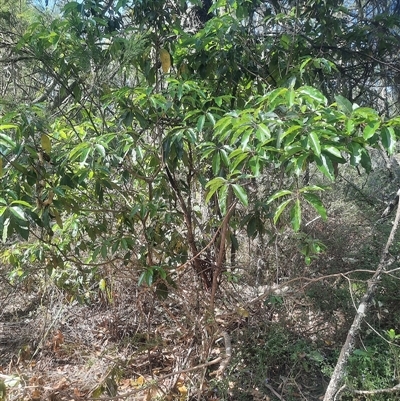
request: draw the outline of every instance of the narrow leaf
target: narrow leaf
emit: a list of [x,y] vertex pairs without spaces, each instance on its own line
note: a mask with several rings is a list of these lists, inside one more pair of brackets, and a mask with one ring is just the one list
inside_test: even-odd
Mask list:
[[205,115],[201,115],[198,119],[197,124],[197,131],[200,132],[203,130],[205,119]]
[[271,203],[274,200],[283,196],[292,194],[292,191],[286,190],[281,190],[277,192],[268,199],[267,204]]
[[301,220],[301,212],[300,201],[298,198],[295,202],[295,203],[290,212],[291,218],[291,222],[293,230],[297,232],[300,228]]
[[275,212],[273,219],[274,224],[276,224],[279,219],[280,216],[290,202],[292,202],[292,199],[288,199],[279,205]]
[[323,154],[321,154],[319,158],[318,156],[316,159],[317,168],[328,178],[332,181],[334,181],[335,177],[334,176],[334,169],[331,160]]
[[318,136],[315,132],[310,132],[309,136],[308,137],[308,142],[311,148],[316,156],[320,156],[321,152],[321,148],[320,143]]
[[237,184],[232,184],[232,187],[234,192],[236,196],[240,201],[243,205],[243,206],[247,207],[248,205],[248,199],[247,194],[243,187]]

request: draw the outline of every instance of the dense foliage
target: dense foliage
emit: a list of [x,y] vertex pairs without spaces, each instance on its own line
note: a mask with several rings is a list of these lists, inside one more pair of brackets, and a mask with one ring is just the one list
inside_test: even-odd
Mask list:
[[[354,104],[341,94],[368,104],[367,85],[356,85],[357,97],[339,85],[349,65],[360,61],[360,53],[374,48],[363,42],[366,21],[352,21],[353,12],[338,4],[291,8],[286,4],[273,5],[234,2],[213,4],[205,20],[200,3],[188,11],[186,3],[143,2],[134,5],[121,1],[117,3],[68,2],[57,17],[41,13],[10,46],[3,62],[11,66],[23,59],[23,74],[33,73],[32,84],[26,89],[15,87],[14,91],[22,102],[16,106],[8,90],[2,106],[2,241],[16,234],[27,240],[32,233],[39,240],[30,246],[24,257],[46,260],[49,268],[60,267],[66,262],[91,263],[119,254],[127,261],[134,258],[145,271],[142,279],[151,284],[154,272],[166,277],[168,269],[193,258],[194,267],[206,287],[215,284],[226,261],[228,244],[233,255],[239,247],[237,234],[243,226],[251,237],[262,234],[271,216],[275,225],[285,209],[289,210],[292,227],[298,231],[301,226],[301,204],[306,200],[325,218],[326,214],[317,194],[322,188],[304,185],[302,176],[310,164],[316,164],[323,174],[333,180],[340,163],[360,164],[369,172],[371,165],[368,148],[382,144],[390,154],[395,149],[397,120],[385,120],[373,109]],[[379,31],[375,37],[386,44],[373,57],[383,61],[392,37]],[[341,52],[323,53],[324,47],[336,39],[331,35],[340,36]],[[261,194],[256,194],[257,180],[268,175],[269,179]],[[22,259],[11,251],[7,257],[17,266],[21,266]],[[377,15],[367,22],[376,27],[383,16]],[[210,242],[208,258],[201,255],[201,249]],[[372,68],[369,79],[377,79]],[[390,20],[394,28],[397,21],[394,16]]]

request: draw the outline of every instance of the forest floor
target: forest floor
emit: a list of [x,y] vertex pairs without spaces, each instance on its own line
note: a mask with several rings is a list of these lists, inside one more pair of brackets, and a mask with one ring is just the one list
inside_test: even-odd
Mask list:
[[[335,347],[346,333],[346,318],[341,311],[315,311],[310,298],[318,295],[305,296],[305,289],[313,287],[303,280],[295,280],[279,285],[264,285],[255,287],[244,284],[226,283],[222,285],[215,318],[211,319],[206,306],[207,295],[185,283],[185,290],[173,289],[166,300],[160,301],[150,288],[139,287],[125,278],[118,281],[114,273],[113,290],[108,295],[94,290],[84,304],[72,299],[70,294],[52,285],[37,293],[22,285],[8,288],[8,295],[4,296],[6,286],[2,284],[2,310],[0,328],[0,379],[5,380],[8,390],[7,400],[75,400],[95,398],[137,400],[248,400],[298,399],[317,400],[323,394],[328,378],[322,371],[327,359],[335,353]],[[314,291],[322,295],[328,284],[314,277]]]

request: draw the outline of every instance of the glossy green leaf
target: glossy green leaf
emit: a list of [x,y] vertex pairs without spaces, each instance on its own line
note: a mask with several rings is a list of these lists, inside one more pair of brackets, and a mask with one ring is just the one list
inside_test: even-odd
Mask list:
[[9,210],[17,219],[25,221],[26,219],[24,211],[18,206],[13,206],[9,207]]
[[334,156],[338,158],[342,158],[342,156],[341,151],[337,148],[333,146],[331,146],[327,145],[329,146],[324,146],[322,147],[322,151],[327,152]]
[[205,115],[201,115],[198,119],[197,123],[197,127],[196,127],[198,132],[201,132],[203,129],[205,121]]
[[292,199],[288,199],[280,204],[277,208],[274,214],[273,220],[274,224],[276,224],[280,217],[283,212],[286,208],[289,203],[292,202]]
[[318,90],[313,87],[309,86],[304,86],[299,88],[296,92],[302,96],[306,96],[310,98],[323,105],[327,104],[327,100],[325,96]]
[[367,140],[371,138],[375,133],[379,127],[380,125],[380,121],[371,121],[373,122],[369,122],[365,127],[363,131],[363,136],[365,140]]
[[290,214],[291,220],[291,224],[294,231],[299,231],[301,223],[301,210],[300,201],[298,198],[295,202],[295,203],[291,209]]
[[361,153],[361,158],[360,163],[367,173],[370,173],[372,169],[372,164],[371,159],[369,153],[366,149],[363,149]]
[[321,147],[320,142],[318,136],[316,132],[310,132],[308,136],[308,142],[311,148],[316,156],[320,156],[321,152]]
[[286,190],[282,190],[278,191],[274,194],[268,199],[267,204],[268,204],[277,199],[283,196],[290,195],[292,194],[292,191]]
[[326,177],[333,181],[335,180],[333,164],[329,158],[323,154],[319,155],[321,156],[315,159],[317,167]]
[[361,159],[362,147],[359,143],[355,142],[352,142],[348,144],[348,148],[350,153],[350,163],[352,166],[356,166],[360,163]]
[[16,145],[16,143],[8,136],[2,133],[0,133],[0,145],[3,145],[7,147],[14,148]]
[[247,207],[248,205],[248,199],[247,194],[244,188],[241,186],[237,184],[232,184],[232,186],[234,193],[238,199],[239,199],[243,206]]
[[328,219],[327,218],[327,213],[325,208],[320,198],[314,194],[312,193],[303,193],[303,195],[305,199],[318,213],[322,218],[324,220]]
[[393,127],[383,127],[381,130],[381,139],[383,147],[387,150],[388,154],[393,154],[394,150],[395,150],[396,140],[396,136]]

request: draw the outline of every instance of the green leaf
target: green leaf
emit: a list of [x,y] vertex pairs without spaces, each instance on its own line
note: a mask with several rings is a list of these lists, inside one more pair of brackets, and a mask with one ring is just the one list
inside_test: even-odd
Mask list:
[[269,129],[265,124],[261,123],[257,125],[259,126],[258,127],[256,131],[255,136],[260,142],[264,142],[272,137]]
[[26,218],[23,210],[18,206],[12,206],[10,207],[9,208],[10,212],[18,219],[21,220],[26,221]]
[[0,145],[3,145],[7,147],[14,148],[16,145],[16,143],[8,136],[4,134],[0,133]]
[[100,156],[105,157],[106,155],[105,147],[102,144],[96,143],[94,146],[97,151],[100,155]]
[[303,193],[303,195],[305,199],[310,205],[314,207],[314,208],[319,214],[321,216],[323,220],[327,220],[327,215],[325,207],[324,207],[320,198],[314,194],[310,193]]
[[301,220],[301,212],[300,201],[298,198],[295,202],[294,206],[291,209],[290,214],[291,218],[291,222],[293,230],[297,232],[300,228]]
[[352,166],[356,166],[360,163],[361,157],[361,152],[362,148],[360,144],[356,142],[352,142],[348,144],[348,148],[350,153],[350,163]]
[[198,119],[197,124],[197,131],[200,132],[202,131],[204,126],[205,120],[205,115],[201,115]]
[[299,192],[302,193],[313,192],[318,191],[322,191],[326,190],[322,187],[315,185],[309,185],[311,186],[307,186],[300,189]]
[[288,199],[279,205],[274,214],[273,220],[274,224],[276,224],[280,217],[282,213],[290,202],[292,202],[292,199]]
[[342,159],[342,157],[341,153],[339,149],[333,146],[323,146],[322,149],[322,151],[325,151],[338,158]]
[[248,205],[248,199],[247,194],[243,187],[237,184],[232,184],[232,187],[234,192],[236,196],[240,201],[243,205],[243,206],[247,207]]
[[4,244],[5,243],[8,237],[8,230],[10,223],[10,218],[6,218],[3,224],[2,240]]
[[380,125],[380,121],[371,121],[373,122],[369,122],[364,129],[363,134],[364,139],[367,140],[373,136]]
[[220,169],[220,165],[221,159],[220,154],[219,152],[215,152],[212,161],[212,167],[213,175],[219,175]]
[[17,128],[18,126],[14,124],[1,124],[0,126],[0,130],[4,130],[9,129]]
[[361,159],[360,163],[361,165],[365,170],[368,174],[372,169],[372,165],[369,153],[368,152],[366,149],[363,149],[361,153]]
[[215,123],[215,119],[213,115],[214,114],[212,114],[209,112],[206,113],[208,119],[213,127],[214,127],[216,122]]
[[351,135],[353,132],[355,127],[355,123],[351,118],[347,119],[345,124],[346,130],[347,135]]
[[206,189],[208,189],[208,192],[205,200],[207,204],[211,198],[218,189],[224,185],[226,185],[226,181],[224,178],[220,177],[217,177],[213,179],[206,184]]
[[291,195],[292,193],[292,191],[286,190],[280,190],[274,194],[268,199],[267,204],[272,203],[270,202],[274,201],[274,200],[286,195]]
[[335,180],[334,173],[334,169],[331,160],[323,154],[321,154],[320,157],[316,157],[315,162],[316,160],[317,167],[326,177],[333,181]]
[[220,149],[219,151],[221,158],[222,161],[225,167],[228,167],[230,163],[229,160],[229,158],[226,151],[224,150],[226,149]]
[[310,86],[304,86],[299,88],[296,92],[304,96],[306,96],[316,101],[321,104],[325,105],[327,104],[327,100],[326,98],[321,92],[314,88]]
[[396,136],[393,127],[383,127],[381,131],[381,138],[383,147],[386,149],[389,155],[393,154],[394,150],[395,150],[396,140]]
[[321,152],[321,148],[320,143],[318,136],[315,132],[310,132],[308,138],[308,142],[311,148],[316,156],[320,156]]
[[101,291],[105,291],[106,289],[106,282],[104,278],[102,278],[99,282],[99,288]]
[[15,200],[10,203],[10,207],[12,205],[14,205],[16,204],[24,206],[28,208],[32,208],[32,207],[28,202],[20,200]]
[[344,97],[340,95],[336,95],[335,98],[338,108],[341,111],[345,114],[349,116],[352,112],[353,111],[353,107],[350,101]]
[[267,96],[268,101],[271,108],[273,109],[277,106],[281,104],[285,104],[286,102],[286,98],[285,100],[286,93],[288,89],[283,87],[282,88],[278,88],[269,93]]

